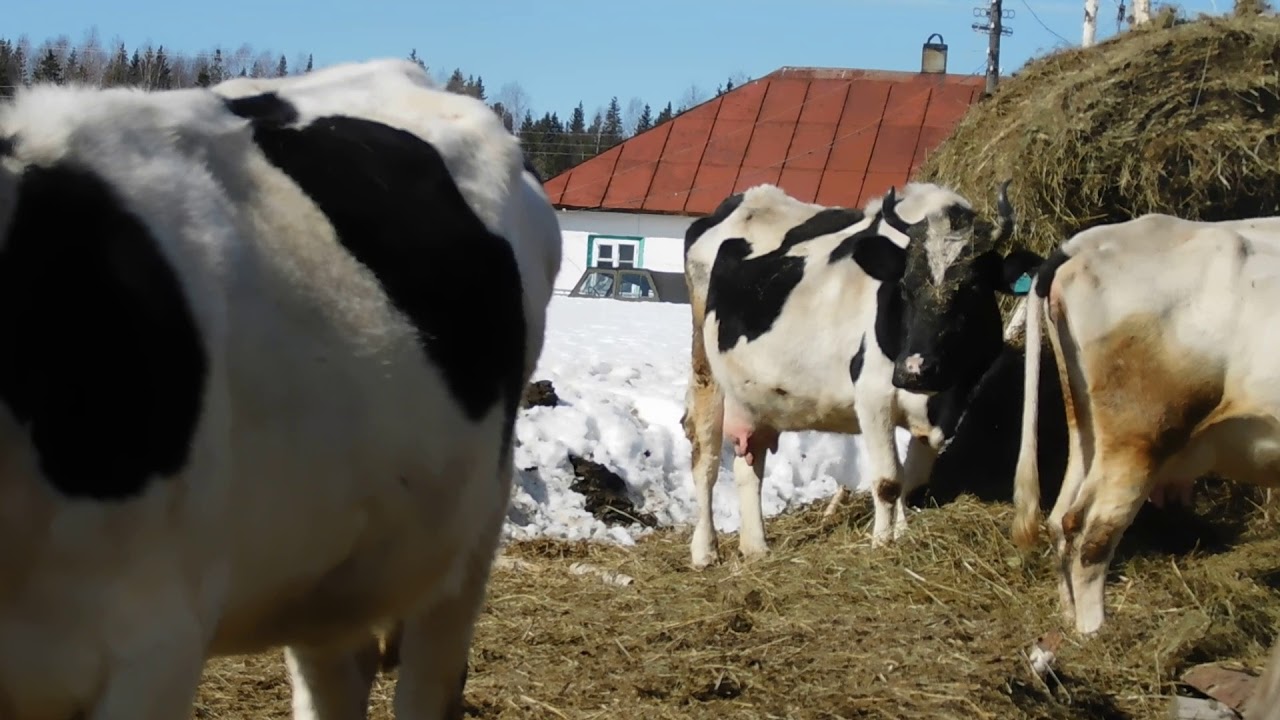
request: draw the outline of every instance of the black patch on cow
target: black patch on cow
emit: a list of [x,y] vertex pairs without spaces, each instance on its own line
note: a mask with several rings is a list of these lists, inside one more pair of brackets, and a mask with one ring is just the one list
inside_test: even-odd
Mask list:
[[223,100],[226,106],[234,115],[253,121],[256,127],[280,127],[297,122],[299,115],[296,107],[272,91],[257,95]]
[[755,258],[746,259],[752,250],[746,238],[729,238],[720,245],[709,276],[706,306],[706,313],[715,312],[718,320],[718,347],[720,352],[727,352],[742,338],[753,341],[770,330],[790,294],[803,278],[805,258],[784,255],[777,250]]
[[865,335],[862,335],[858,349],[851,359],[849,367],[850,376],[852,383],[856,385],[864,365],[866,340]]
[[16,138],[12,136],[0,136],[0,157],[6,157],[14,155],[16,148]]
[[1070,258],[1060,247],[1054,250],[1041,266],[1037,274],[1035,292],[1042,299],[1047,297],[1058,268]]
[[903,319],[903,304],[899,284],[895,282],[881,283],[877,291],[876,300],[875,332],[878,345],[883,355],[891,360],[900,354],[906,331]]
[[57,164],[28,167],[19,178],[13,215],[0,255],[0,399],[30,434],[42,473],[59,493],[72,498],[119,502],[142,494],[154,477],[173,476],[185,467],[201,410],[209,361],[181,283],[144,223],[130,212],[103,179],[82,168]]
[[994,283],[997,290],[1006,294],[1016,294],[1014,287],[1019,279],[1026,273],[1034,278],[1040,266],[1044,264],[1044,258],[1034,252],[1023,249],[1012,250],[1001,262],[997,254],[997,263],[1000,270],[1000,278]]
[[[986,501],[1011,502],[1022,424],[1025,354],[1021,348],[1003,345],[1001,352],[974,386],[968,389],[962,398],[943,398],[948,392],[939,393],[930,399],[930,418],[942,424],[943,432],[952,439],[935,462],[927,492],[928,498],[941,504],[952,500],[964,492]],[[1065,469],[1067,453],[1067,434],[1064,404],[1053,352],[1042,352],[1037,425],[1039,474],[1042,498],[1051,499],[1057,496]]]
[[687,254],[692,245],[707,231],[722,222],[740,206],[744,198],[743,193],[736,193],[727,197],[710,215],[694,220],[686,231],[684,243],[684,252]]
[[[862,265],[858,260],[860,254],[866,259],[868,252],[875,254],[878,250],[874,246],[883,241],[892,243],[889,239],[879,235],[876,224],[871,225],[858,231],[843,239],[831,252],[828,257],[828,263],[833,264],[848,259],[852,259]],[[870,251],[862,245],[871,245]],[[866,268],[862,267],[863,272],[867,272]]]
[[[824,208],[800,224],[789,229],[785,234],[779,250],[784,252],[803,242],[841,231],[859,222],[864,218],[864,214],[857,209],[835,208]],[[874,231],[869,227],[851,237],[859,237]]]
[[[295,181],[331,222],[342,245],[375,275],[391,301],[416,327],[423,352],[440,368],[451,395],[472,421],[480,419],[501,399],[506,409],[508,439],[523,389],[525,337],[522,282],[511,246],[501,237],[491,232],[466,202],[434,146],[408,132],[360,118],[333,116],[319,118],[302,127],[284,127],[254,119],[254,139],[269,161]],[[465,266],[483,273],[485,287],[477,291],[474,273],[457,271]]]
[[859,239],[852,248],[852,256],[859,266],[872,278],[883,283],[894,283],[902,279],[906,268],[907,256],[906,251],[888,238],[880,235],[869,234]]

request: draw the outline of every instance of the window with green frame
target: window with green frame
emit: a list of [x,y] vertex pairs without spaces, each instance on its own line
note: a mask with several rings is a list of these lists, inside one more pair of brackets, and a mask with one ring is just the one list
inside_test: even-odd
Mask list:
[[587,240],[587,266],[606,268],[643,268],[644,237],[638,236],[599,234],[589,234]]

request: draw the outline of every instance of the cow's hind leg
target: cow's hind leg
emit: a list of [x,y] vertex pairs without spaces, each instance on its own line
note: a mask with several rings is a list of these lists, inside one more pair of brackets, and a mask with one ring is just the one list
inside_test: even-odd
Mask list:
[[416,720],[460,720],[463,716],[463,697],[467,676],[467,667],[475,624],[481,610],[488,573],[487,566],[473,560],[468,569],[464,582],[456,594],[439,598],[423,611],[406,618],[403,624],[400,643],[400,663],[394,701],[395,717]]
[[762,482],[766,468],[766,459],[769,451],[777,451],[778,432],[765,426],[756,426],[747,441],[745,455],[735,456],[733,466],[735,481],[738,491],[740,514],[739,550],[743,557],[749,560],[766,556],[769,550],[765,535],[761,497]]
[[724,399],[722,391],[711,377],[708,369],[701,373],[693,373],[688,392],[686,413],[682,424],[691,445],[691,465],[697,508],[697,520],[690,540],[691,564],[696,569],[706,568],[719,558],[713,512],[713,488],[719,476],[723,438]]
[[823,513],[823,518],[828,518],[834,515],[839,506],[843,501],[845,496],[848,492],[846,487],[842,483],[837,483],[835,491]]
[[[475,626],[481,612],[504,517],[505,503],[489,517],[477,518],[478,540],[465,556],[460,557],[446,580],[421,608],[403,618],[399,628],[399,667],[394,700],[395,718],[407,720],[460,720],[463,716],[463,694],[467,678],[468,662]],[[505,493],[509,485],[509,476],[501,485]]]
[[[1087,507],[1092,492],[1084,492],[1085,477],[1094,454],[1094,434],[1091,403],[1086,381],[1081,369],[1080,352],[1073,335],[1065,311],[1055,302],[1051,305],[1052,323],[1048,335],[1054,355],[1064,405],[1065,421],[1068,437],[1067,460],[1060,490],[1046,522],[1049,537],[1055,552],[1060,609],[1064,623],[1074,623],[1076,615],[1070,568],[1071,549],[1080,529],[1076,524]],[[1071,520],[1067,520],[1069,510],[1074,509]]]
[[370,633],[366,641],[353,645],[347,644],[339,646],[290,646],[284,652],[292,688],[293,720],[362,720],[366,717],[370,691],[377,672],[380,653],[376,637]]
[[1149,495],[1153,482],[1153,467],[1146,452],[1123,450],[1109,452],[1101,449],[1086,477],[1084,490],[1080,498],[1084,517],[1081,522],[1075,508],[1064,520],[1064,528],[1071,529],[1079,528],[1079,535],[1070,555],[1071,588],[1075,606],[1075,619],[1078,632],[1087,636],[1096,633],[1102,626],[1105,616],[1105,585],[1107,572],[1117,544]]
[[128,647],[112,647],[112,661],[104,688],[91,712],[81,716],[86,720],[171,720],[190,716],[204,665],[204,644],[196,619],[184,613],[144,613],[140,615],[148,615],[151,623],[134,625],[131,632],[122,629],[121,635],[128,638]]

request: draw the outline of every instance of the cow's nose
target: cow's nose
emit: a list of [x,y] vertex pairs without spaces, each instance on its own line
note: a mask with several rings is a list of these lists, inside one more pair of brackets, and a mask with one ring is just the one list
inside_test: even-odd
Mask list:
[[907,357],[904,361],[904,371],[908,374],[914,376],[920,375],[925,368],[925,362],[923,357],[918,353]]

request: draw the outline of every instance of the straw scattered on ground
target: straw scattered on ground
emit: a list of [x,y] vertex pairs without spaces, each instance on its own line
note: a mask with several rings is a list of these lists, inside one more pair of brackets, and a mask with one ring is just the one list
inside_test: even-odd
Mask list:
[[[775,550],[770,558],[747,566],[729,558],[737,538],[721,541],[725,564],[700,573],[687,569],[687,530],[661,531],[632,548],[548,541],[519,543],[506,549],[479,626],[466,693],[470,717],[656,720],[667,718],[1145,718],[1162,716],[1182,672],[1200,662],[1235,661],[1250,669],[1263,665],[1280,620],[1280,502],[1267,501],[1262,493],[1218,482],[1201,491],[1196,512],[1167,515],[1146,508],[1123,541],[1108,590],[1109,622],[1100,638],[1082,643],[1069,632],[1047,684],[1033,676],[1022,653],[1043,633],[1062,627],[1047,553],[1021,556],[1008,539],[1009,505],[980,503],[967,496],[913,516],[910,536],[895,547],[874,553],[869,547],[870,501],[863,495],[847,503],[834,520],[822,522],[821,504],[772,520],[768,527]],[[221,720],[288,717],[288,690],[279,653],[213,662],[206,675],[196,717]],[[371,718],[389,718],[394,673],[379,679]],[[570,566],[580,562],[635,578],[629,586],[610,585],[594,574],[572,574]]]

